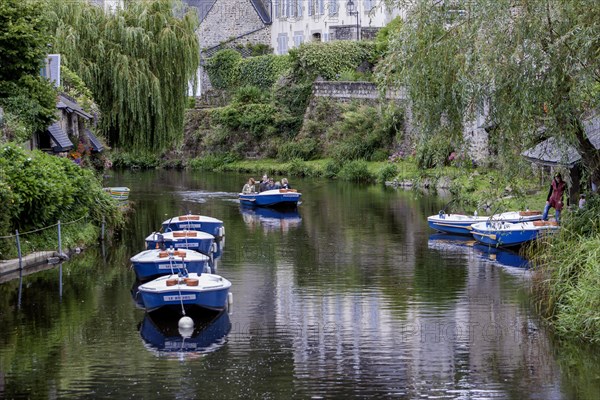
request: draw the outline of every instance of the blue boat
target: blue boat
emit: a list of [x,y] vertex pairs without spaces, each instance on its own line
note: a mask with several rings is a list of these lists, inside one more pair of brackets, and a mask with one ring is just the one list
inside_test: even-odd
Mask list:
[[152,249],[143,251],[137,254],[130,259],[135,273],[138,280],[143,281],[162,275],[186,271],[200,274],[210,269],[210,257],[193,250],[183,249],[176,250],[172,249],[166,251],[159,249]]
[[138,291],[146,310],[151,311],[164,307],[171,306],[193,306],[213,310],[221,310],[226,309],[229,290],[231,286],[231,282],[219,275],[206,273],[202,274],[190,273],[187,277],[176,275],[166,275],[140,285]]
[[426,218],[430,227],[440,232],[470,236],[472,229],[471,225],[489,221],[502,221],[514,223],[541,220],[542,215],[542,211],[519,211],[507,212],[490,216],[479,216],[475,215],[471,216],[462,214],[446,214],[441,211],[436,215]]
[[165,232],[186,230],[193,231],[199,231],[208,233],[218,238],[225,236],[225,229],[222,221],[213,217],[188,214],[190,215],[184,215],[171,218],[162,223],[162,228]]
[[164,233],[154,232],[145,239],[147,247],[147,249],[166,249],[170,248],[179,249],[189,249],[194,250],[206,255],[212,255],[216,250],[215,237],[212,235],[204,232],[194,231],[173,231]]
[[239,196],[240,203],[244,205],[267,207],[296,207],[302,195],[294,189],[272,189],[274,190],[269,190],[258,193],[240,193]]
[[471,235],[480,243],[496,247],[507,247],[518,246],[528,242],[534,240],[543,235],[551,234],[557,231],[560,227],[553,221],[534,221],[517,223],[513,223],[502,221],[489,221],[472,225]]
[[181,353],[206,354],[221,348],[227,341],[227,336],[231,330],[231,324],[229,314],[225,311],[216,312],[203,310],[199,312],[192,311],[185,314],[194,320],[194,327],[190,329],[180,328],[177,323],[181,315],[171,309],[165,312],[157,311],[150,313],[146,313],[140,327],[140,334],[148,349],[166,355],[175,352]]

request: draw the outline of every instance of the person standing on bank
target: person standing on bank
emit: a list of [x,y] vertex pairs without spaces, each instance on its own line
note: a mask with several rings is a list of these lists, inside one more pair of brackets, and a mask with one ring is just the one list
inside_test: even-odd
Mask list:
[[551,207],[555,209],[555,218],[557,223],[560,223],[560,217],[561,211],[563,207],[563,195],[565,190],[566,184],[562,179],[561,173],[557,173],[553,179],[548,194],[546,203],[543,214],[542,219],[546,221],[548,220],[548,212]]

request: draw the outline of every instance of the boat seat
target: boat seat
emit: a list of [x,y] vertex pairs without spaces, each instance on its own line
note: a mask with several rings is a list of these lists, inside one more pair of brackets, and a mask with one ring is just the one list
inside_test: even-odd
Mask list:
[[558,223],[555,221],[533,221],[533,225],[541,227],[542,226],[558,226]]

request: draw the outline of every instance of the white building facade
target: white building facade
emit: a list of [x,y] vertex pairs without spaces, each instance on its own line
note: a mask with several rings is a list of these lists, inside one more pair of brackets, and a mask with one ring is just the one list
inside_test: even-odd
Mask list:
[[389,9],[382,0],[274,0],[271,3],[272,11],[271,46],[276,54],[286,54],[290,48],[298,47],[302,43],[313,41],[354,40],[366,40],[374,38],[378,29],[389,23],[392,19],[401,14],[399,9]]

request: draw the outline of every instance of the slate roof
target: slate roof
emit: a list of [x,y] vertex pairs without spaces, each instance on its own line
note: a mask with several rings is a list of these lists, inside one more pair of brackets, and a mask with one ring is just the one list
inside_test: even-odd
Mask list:
[[89,120],[93,118],[91,114],[86,113],[76,101],[69,97],[64,94],[60,94],[58,98],[57,107],[59,109],[67,111],[69,113],[75,113],[84,118]]
[[103,152],[104,148],[102,144],[98,139],[89,129],[85,129],[84,131],[90,140],[93,149],[98,152]]
[[59,123],[57,122],[48,127],[47,131],[50,136],[55,144],[56,145],[52,146],[53,151],[58,152],[68,151],[74,147],[73,143],[69,139],[67,134],[63,131]]
[[[561,165],[571,167],[581,160],[581,156],[576,149],[565,140],[559,138],[551,137],[541,142],[535,146],[521,153],[522,156],[531,161],[539,164],[551,166]],[[590,117],[583,120],[584,129],[591,143],[596,149],[600,149],[600,116],[595,113]]]
[[202,22],[210,10],[216,2],[216,0],[183,0],[183,2],[189,6],[198,9],[199,21]]

